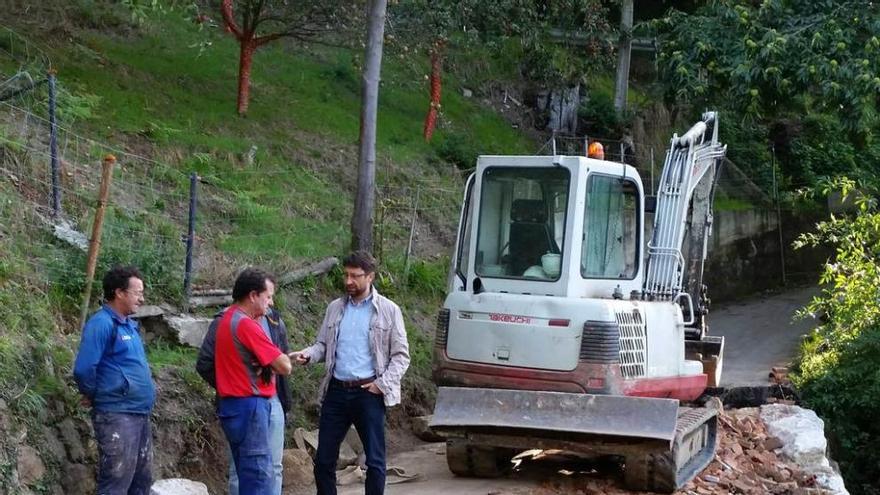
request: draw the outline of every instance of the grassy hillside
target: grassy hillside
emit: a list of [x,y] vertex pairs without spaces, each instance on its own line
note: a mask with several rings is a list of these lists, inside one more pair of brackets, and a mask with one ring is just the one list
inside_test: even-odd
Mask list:
[[[343,49],[309,48],[280,43],[267,46],[255,55],[250,113],[244,119],[235,115],[237,45],[218,29],[200,29],[180,10],[151,13],[142,24],[133,23],[125,7],[90,1],[30,5],[0,0],[4,23],[39,49],[23,61],[21,44],[0,43],[0,81],[21,68],[40,71],[42,55],[59,71],[63,205],[66,217],[82,232],[89,232],[102,154],[113,151],[119,158],[106,219],[98,273],[114,262],[138,263],[145,271],[150,303],[180,303],[189,172],[200,175],[195,280],[204,286],[227,287],[239,267],[256,262],[279,272],[328,256],[344,254],[349,241],[348,226],[356,179],[359,120],[359,53]],[[69,372],[78,336],[77,307],[84,282],[85,254],[54,238],[45,226],[48,204],[46,87],[0,104],[0,279],[0,412],[13,420],[0,426],[10,439],[0,443],[0,493],[15,488],[16,455],[25,443],[38,449],[49,471],[30,488],[48,494],[70,477],[71,465],[89,465],[94,459],[53,454],[52,436],[64,435],[63,423],[71,417],[84,440],[89,434],[85,415],[70,384]],[[414,361],[406,382],[407,404],[393,420],[421,412],[429,399],[430,335],[445,281],[446,258],[455,222],[463,177],[458,167],[470,167],[477,153],[529,153],[535,146],[492,111],[461,95],[456,80],[446,79],[442,120],[434,141],[428,145],[420,136],[428,98],[423,66],[387,52],[379,103],[377,235],[383,266],[379,289],[397,299],[405,309]],[[191,371],[196,353],[160,340],[149,343],[149,356],[161,388],[156,423],[177,440],[160,455],[158,476],[204,474],[222,446],[210,444],[210,394]],[[296,347],[312,339],[327,300],[339,291],[337,273],[284,289],[277,299]],[[294,376],[297,399],[296,423],[308,425],[314,418],[314,387],[320,368]],[[403,261],[416,191],[419,202],[412,269],[404,280]],[[27,427],[47,433],[18,437],[12,433]]]

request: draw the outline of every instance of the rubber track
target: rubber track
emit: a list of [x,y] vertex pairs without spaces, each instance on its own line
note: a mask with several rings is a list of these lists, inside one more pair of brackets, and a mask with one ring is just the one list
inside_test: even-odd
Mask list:
[[[687,483],[712,461],[717,443],[717,409],[711,408],[680,408],[676,426],[676,436],[671,450],[664,452],[645,453],[641,455],[628,456],[626,461],[625,478],[627,487],[636,490],[645,490],[670,493]],[[680,466],[675,464],[675,454],[689,435],[708,422],[706,446]]]

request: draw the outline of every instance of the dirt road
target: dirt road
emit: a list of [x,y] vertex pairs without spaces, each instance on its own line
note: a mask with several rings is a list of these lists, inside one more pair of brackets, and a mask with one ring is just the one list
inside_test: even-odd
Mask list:
[[[506,477],[495,479],[478,479],[458,478],[451,474],[446,465],[444,443],[424,443],[414,450],[392,456],[387,465],[401,467],[409,473],[419,473],[418,479],[396,484],[394,476],[389,476],[385,494],[390,495],[553,495],[566,493],[584,495],[583,486],[587,485],[601,489],[598,493],[609,495],[620,493],[631,493],[619,489],[621,472],[603,469],[597,472],[586,461],[561,454],[525,461]],[[354,483],[339,487],[339,495],[363,495],[363,483]]]
[[[591,487],[588,493],[629,493],[618,491],[621,473],[613,468],[605,467],[596,472],[582,461],[556,456],[523,462],[509,477],[498,479],[467,479],[454,477],[446,467],[444,443],[430,444],[425,443],[412,450],[391,456],[387,465],[403,467],[408,473],[419,473],[419,480],[389,485],[386,491],[389,495],[417,494],[422,495],[498,495],[586,493],[583,488],[586,484]],[[784,365],[793,357],[802,334],[809,332],[811,321],[792,322],[792,316],[818,292],[814,287],[766,296],[759,296],[743,301],[714,308],[709,317],[711,334],[725,336],[726,344],[722,384],[726,386],[767,384],[769,369],[773,366]],[[363,493],[363,484],[355,483],[340,487],[340,495],[354,495]]]

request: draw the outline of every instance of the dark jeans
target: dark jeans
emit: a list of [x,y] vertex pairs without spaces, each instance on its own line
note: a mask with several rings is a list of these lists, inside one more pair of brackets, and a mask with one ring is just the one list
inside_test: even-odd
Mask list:
[[365,495],[380,495],[384,492],[386,473],[386,457],[384,424],[385,408],[382,395],[373,394],[361,388],[344,388],[331,382],[323,401],[320,418],[318,446],[314,469],[317,491],[319,495],[336,495],[336,467],[340,445],[353,423],[364,447],[367,468],[365,490]]
[[149,495],[152,482],[151,464],[152,460],[152,435],[149,415],[141,414],[111,413],[93,412],[92,419],[99,455],[99,468],[97,484],[97,495]]
[[260,397],[248,397],[246,398],[221,398],[218,407],[218,416],[223,430],[229,443],[239,482],[239,495],[268,495],[272,493],[272,464],[269,440],[270,404],[268,399]]

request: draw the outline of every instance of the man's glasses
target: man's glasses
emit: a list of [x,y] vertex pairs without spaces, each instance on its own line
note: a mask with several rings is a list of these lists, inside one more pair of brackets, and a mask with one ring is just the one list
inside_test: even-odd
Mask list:
[[365,273],[361,273],[357,274],[355,273],[345,272],[342,276],[346,279],[359,279],[367,276],[369,274]]
[[143,297],[144,295],[144,291],[134,291],[126,289],[125,292],[127,292],[137,297]]

